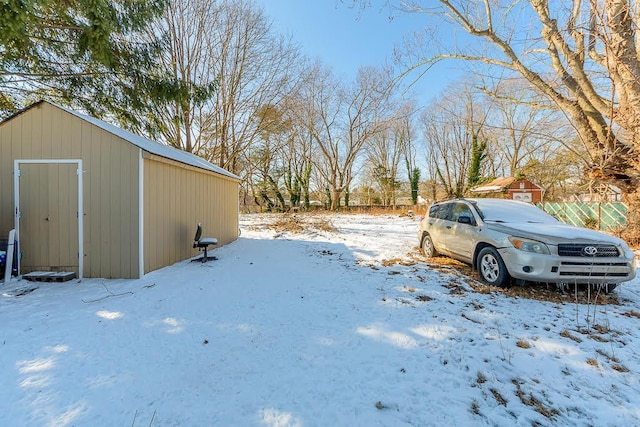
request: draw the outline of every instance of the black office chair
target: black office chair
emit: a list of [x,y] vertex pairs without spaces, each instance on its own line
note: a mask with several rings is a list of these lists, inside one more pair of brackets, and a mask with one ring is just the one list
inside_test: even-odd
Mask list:
[[214,256],[208,256],[208,250],[209,246],[213,246],[217,245],[217,239],[212,237],[208,237],[202,238],[202,226],[200,222],[197,225],[196,235],[195,233],[193,248],[198,248],[199,251],[203,250],[204,252],[203,257],[193,259],[192,261],[196,261],[205,262],[211,260],[217,260],[218,258]]

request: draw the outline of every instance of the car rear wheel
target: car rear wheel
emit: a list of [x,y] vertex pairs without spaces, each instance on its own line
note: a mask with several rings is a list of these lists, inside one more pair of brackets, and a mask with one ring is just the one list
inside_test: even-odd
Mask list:
[[502,259],[496,250],[492,247],[485,247],[479,252],[477,262],[478,270],[481,280],[490,285],[501,287],[506,286],[510,281],[510,277]]
[[425,234],[422,239],[421,245],[421,249],[426,258],[431,258],[437,256],[438,254],[434,246],[431,238],[429,234]]

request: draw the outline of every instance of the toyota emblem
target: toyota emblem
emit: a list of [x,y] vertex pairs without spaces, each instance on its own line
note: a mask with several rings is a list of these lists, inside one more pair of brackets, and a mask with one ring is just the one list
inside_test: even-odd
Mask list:
[[594,256],[598,253],[598,249],[596,247],[592,246],[585,246],[583,250],[586,255],[590,256]]

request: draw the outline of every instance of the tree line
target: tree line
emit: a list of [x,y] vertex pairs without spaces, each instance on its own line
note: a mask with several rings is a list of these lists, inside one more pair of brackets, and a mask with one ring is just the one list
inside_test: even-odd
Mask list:
[[[498,176],[523,175],[542,186],[548,199],[560,199],[573,192],[590,191],[604,183],[617,184],[635,213],[639,211],[640,86],[637,78],[640,64],[636,43],[637,13],[634,2],[622,0],[551,2],[544,0],[492,1],[487,0],[387,1],[389,14],[421,14],[426,31],[398,50],[395,64],[361,68],[352,82],[338,77],[327,64],[305,57],[293,39],[278,33],[262,9],[253,0],[115,0],[8,0],[0,3],[0,108],[4,117],[37,99],[45,98],[80,109],[156,140],[199,155],[242,177],[242,202],[263,210],[282,210],[319,202],[334,210],[356,197],[359,203],[394,205],[400,195],[416,203],[419,197],[430,199],[467,195],[472,187]],[[444,60],[467,64],[468,74],[427,105],[407,95],[405,76],[418,69],[427,79],[430,67]],[[365,0],[343,0],[343,7],[370,7]],[[466,37],[446,37],[463,31]]]

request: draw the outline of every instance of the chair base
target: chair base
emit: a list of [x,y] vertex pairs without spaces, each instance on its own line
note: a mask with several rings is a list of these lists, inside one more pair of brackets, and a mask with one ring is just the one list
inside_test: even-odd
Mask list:
[[202,256],[191,260],[191,262],[201,262],[203,263],[209,261],[217,260],[219,259],[215,256],[210,256],[204,257],[206,256]]
[[203,263],[211,260],[215,260],[219,259],[215,256],[208,256],[208,244],[198,245],[200,244],[194,244],[194,247],[198,247],[200,251],[200,249],[204,251],[204,252],[203,256],[190,260],[193,262],[203,262]]

